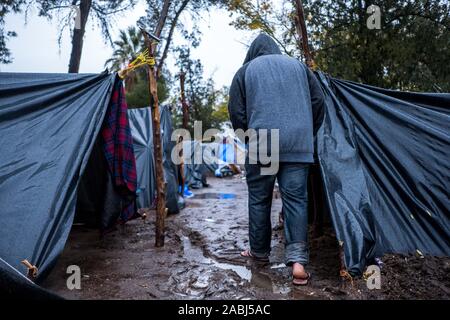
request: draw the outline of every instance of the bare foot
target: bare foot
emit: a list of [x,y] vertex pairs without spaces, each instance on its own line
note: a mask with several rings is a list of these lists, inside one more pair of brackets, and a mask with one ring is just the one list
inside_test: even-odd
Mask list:
[[293,276],[297,278],[306,278],[307,276],[307,274],[305,270],[304,266],[299,263],[294,263],[292,266],[292,268]]
[[292,266],[293,282],[294,284],[299,285],[304,285],[308,284],[308,281],[310,277],[310,274],[306,272],[304,267],[302,264],[298,263],[294,263]]
[[250,250],[247,249],[247,250],[241,252],[241,256],[246,257],[253,257],[250,251]]
[[250,258],[256,261],[263,262],[269,262],[269,257],[260,258],[258,257],[253,256],[253,255],[249,249],[248,249],[244,251],[239,254],[243,257]]

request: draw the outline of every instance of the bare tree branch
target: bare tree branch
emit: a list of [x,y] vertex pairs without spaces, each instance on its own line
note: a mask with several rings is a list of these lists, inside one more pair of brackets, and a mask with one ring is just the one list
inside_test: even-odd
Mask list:
[[166,41],[162,56],[161,55],[157,69],[157,78],[159,78],[160,74],[161,74],[163,65],[167,57],[170,45],[172,40],[173,34],[178,22],[179,17],[183,11],[186,7],[190,0],[183,0],[182,4],[181,5],[176,12],[176,13],[171,23],[169,32]]
[[163,4],[163,7],[160,14],[158,22],[155,29],[154,33],[156,37],[160,37],[162,31],[165,25],[165,24],[168,14],[169,9],[171,2],[170,0],[165,0]]

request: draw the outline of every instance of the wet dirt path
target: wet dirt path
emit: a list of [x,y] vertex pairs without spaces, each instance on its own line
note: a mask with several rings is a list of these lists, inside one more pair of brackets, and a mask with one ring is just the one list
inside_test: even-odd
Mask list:
[[[227,179],[209,178],[210,187],[194,191],[195,197],[186,200],[186,207],[180,214],[169,216],[166,221],[166,242],[163,248],[154,248],[154,221],[151,216],[147,221],[135,220],[100,239],[97,231],[74,225],[64,251],[55,268],[43,286],[69,299],[359,299],[403,298],[405,286],[410,285],[408,272],[399,276],[394,272],[396,282],[391,286],[388,281],[382,290],[368,291],[363,279],[356,279],[353,284],[342,287],[338,276],[339,262],[336,241],[330,229],[322,237],[311,240],[311,262],[308,270],[314,275],[308,287],[295,287],[291,285],[290,270],[283,263],[283,242],[282,231],[277,226],[281,200],[274,198],[272,210],[273,232],[271,262],[265,265],[254,264],[239,257],[239,252],[248,247],[247,191],[245,181],[236,176]],[[450,268],[449,260],[437,260],[433,258],[423,261],[411,257],[408,263],[401,257],[391,256],[387,261],[387,271],[395,267],[407,269],[414,260],[422,269],[425,262],[430,264],[438,290],[435,298],[449,298],[448,272]],[[66,284],[66,268],[70,265],[79,265],[82,274],[80,290],[68,290]],[[410,272],[417,272],[415,267]]]

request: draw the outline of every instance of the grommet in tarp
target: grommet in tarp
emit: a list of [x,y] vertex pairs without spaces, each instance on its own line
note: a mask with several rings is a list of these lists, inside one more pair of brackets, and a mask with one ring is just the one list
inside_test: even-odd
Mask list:
[[38,272],[38,268],[34,265],[33,265],[26,259],[22,260],[21,263],[25,265],[28,269],[28,273],[27,274],[28,278],[33,279],[37,277]]

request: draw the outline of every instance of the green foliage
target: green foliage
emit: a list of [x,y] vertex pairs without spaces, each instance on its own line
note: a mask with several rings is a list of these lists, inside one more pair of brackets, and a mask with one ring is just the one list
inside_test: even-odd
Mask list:
[[[137,80],[135,84],[130,91],[126,89],[126,100],[129,108],[137,108],[148,107],[150,104],[150,98],[148,82],[145,72],[140,72],[137,76]],[[170,85],[170,81],[167,80],[168,75],[164,75],[159,78],[157,83],[158,87],[158,99],[160,103],[165,102],[169,97]]]
[[[185,46],[181,46],[174,49],[177,55],[177,65],[185,74],[185,91],[186,101],[189,107],[189,117],[188,130],[193,130],[194,121],[202,121],[202,125],[203,131],[212,128],[220,129],[222,123],[229,120],[227,108],[228,89],[224,88],[220,90],[215,90],[213,79],[204,79],[203,74],[203,67],[199,59],[191,59],[191,54],[190,47]],[[182,113],[180,99],[179,85],[176,85],[177,90],[174,90],[174,96],[171,103],[177,105],[177,108],[174,108],[174,127],[181,127],[182,123]]]
[[[228,104],[228,96],[222,93],[222,97],[219,96],[219,101],[211,115],[213,126],[213,127],[218,128],[225,122],[229,121]],[[227,89],[222,89],[222,92],[227,91]]]
[[[204,98],[202,99],[189,99],[192,101],[197,101],[194,107],[190,106],[189,111],[189,123],[188,128],[193,135],[193,127],[194,121],[201,121],[203,132],[211,128],[221,129],[223,123],[229,121],[228,106],[228,88],[225,87],[219,90],[214,89],[213,81],[210,78],[196,94],[200,91]],[[173,110],[173,123],[175,128],[182,128],[182,114],[181,105],[175,97],[172,104],[179,106]]]
[[[112,71],[118,71],[126,67],[129,63],[133,61],[142,50],[144,46],[144,40],[141,32],[137,30],[134,26],[130,26],[125,30],[121,30],[119,34],[119,40],[113,41],[113,52],[112,57],[105,62],[105,66],[109,66]],[[125,85],[128,90],[132,90],[134,86],[138,81],[138,73],[143,71],[141,70],[136,70],[134,71],[130,71],[125,79]],[[141,78],[145,75],[144,71]]]
[[[395,89],[418,91],[450,91],[450,3],[445,0],[376,0],[372,1],[358,0],[303,0],[310,44],[315,54],[315,60],[319,69],[333,76],[377,86]],[[277,6],[263,7],[264,1],[259,1],[259,6],[253,0],[223,0],[222,4],[227,8],[235,19],[233,24],[238,28],[252,30],[256,27],[274,36],[286,53],[301,58],[298,36],[293,22],[295,13],[292,0],[281,0]],[[370,30],[366,24],[369,14],[366,9],[371,5],[378,5],[381,10],[382,30]]]
[[[405,1],[388,0],[382,1],[374,1],[348,0],[331,2],[321,1],[309,1],[308,10],[314,17],[309,25],[316,51],[316,61],[320,68],[336,76],[377,86],[404,90],[423,91],[450,90],[450,6],[448,2],[436,0],[432,1],[423,0]],[[379,5],[381,11],[382,30],[371,30],[367,28],[366,22],[368,17],[367,8],[371,4]]]
[[143,45],[143,37],[141,32],[137,30],[137,28],[133,26],[129,26],[126,30],[120,30],[119,35],[119,39],[113,42],[113,53],[112,57],[105,62],[105,66],[109,66],[112,70],[117,71],[127,66],[130,62],[134,60],[139,52],[142,51]]
[[0,5],[0,64],[7,64],[12,62],[12,58],[10,50],[7,47],[7,42],[10,38],[18,36],[15,31],[5,29],[5,18],[7,14],[11,12],[16,13],[21,12],[22,6],[25,2],[25,0],[3,0]]

